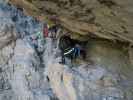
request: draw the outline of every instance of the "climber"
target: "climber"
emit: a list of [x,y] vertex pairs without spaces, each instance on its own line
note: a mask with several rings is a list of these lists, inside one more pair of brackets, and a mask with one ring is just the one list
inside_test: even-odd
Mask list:
[[23,8],[18,6],[17,9],[18,10],[22,12],[25,10]]
[[49,25],[45,24],[43,26],[43,35],[44,37],[48,37],[49,29],[48,30],[48,26]]
[[58,33],[59,25],[54,25],[50,27],[49,30],[49,37],[54,38],[54,39],[57,38],[58,34],[56,33]]
[[65,36],[65,35],[61,37],[59,41],[59,47],[61,51],[62,58],[62,62],[59,63],[65,64],[65,57],[67,57],[71,59],[71,62],[74,58],[75,60],[79,55],[80,57],[80,47],[76,44],[77,43],[68,36]]
[[59,26],[58,25],[54,25],[50,27],[46,24],[44,24],[43,29],[43,34],[45,38],[48,37],[53,38],[57,38],[57,32],[59,28]]

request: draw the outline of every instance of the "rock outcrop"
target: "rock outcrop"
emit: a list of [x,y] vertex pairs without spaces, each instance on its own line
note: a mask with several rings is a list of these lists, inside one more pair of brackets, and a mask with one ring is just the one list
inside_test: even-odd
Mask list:
[[[133,15],[133,1],[131,0],[126,1],[124,0],[75,0],[76,1],[70,0],[9,0],[10,3],[15,5],[16,6],[24,9],[25,14],[33,16],[38,18],[39,17],[41,21],[46,21],[46,19],[49,24],[51,24],[50,17],[54,15],[55,16],[57,16],[58,23],[64,28],[71,33],[71,37],[75,39],[77,39],[81,41],[86,41],[90,38],[102,39],[106,39],[110,40],[114,42],[117,42],[117,40],[122,42],[127,43],[127,47],[125,48],[131,48],[129,46],[131,46],[133,42],[133,34],[132,36],[133,28],[132,30],[133,23],[132,19]],[[130,60],[132,57],[131,49],[129,54]]]
[[0,27],[1,25],[0,30],[0,49],[4,47],[5,46],[6,46],[16,40],[17,36],[17,34],[16,34],[14,26],[12,22],[10,21],[12,20],[8,20],[8,23],[10,24],[5,24],[4,20],[5,21],[6,20],[7,21],[4,14],[3,16],[2,14],[1,12],[0,14],[1,18],[4,17],[3,18],[3,20],[1,19],[0,23]]
[[59,22],[63,27],[67,29],[73,33],[76,33],[82,36],[82,35],[91,36],[97,37],[114,40],[119,40],[121,41],[133,43],[133,38],[132,31],[133,33],[132,27],[133,23],[132,19],[133,15],[133,10],[132,5],[133,7],[133,1],[131,0],[126,1],[124,0],[78,0],[72,1],[74,0],[10,0],[8,1],[15,5],[17,5],[16,6],[24,8],[25,12],[32,16],[42,16],[42,19],[44,19],[48,16],[55,15],[58,17]]
[[[39,69],[40,63],[40,62],[39,58],[36,53],[36,52],[26,41],[22,40],[18,40],[17,39],[16,44],[14,51],[14,55],[11,60],[10,58],[9,67],[10,71],[8,73],[11,86],[14,93],[14,95],[13,97],[17,100],[50,100],[51,97],[49,96],[47,92],[50,88],[46,79],[45,78],[47,77],[41,77],[40,73],[37,71],[36,70],[37,66]],[[51,94],[49,95],[52,95],[52,91]],[[50,91],[49,92],[50,94]]]
[[51,85],[55,93],[59,98],[61,100],[105,100],[103,99],[108,100],[123,100],[128,97],[124,97],[125,93],[120,87],[116,87],[118,84],[119,79],[117,74],[112,75],[112,74],[108,72],[104,69],[99,67],[98,65],[97,68],[95,64],[95,66],[87,65],[81,66],[72,70],[65,66],[57,64],[51,64],[49,67],[49,72],[48,77],[49,75]]
[[[132,81],[132,73],[133,69],[132,66],[129,61],[126,53],[129,53],[122,50],[123,47],[119,45],[117,44],[112,44],[112,42],[106,41],[96,40],[92,40],[88,42],[88,47],[87,45],[88,50],[87,57],[87,61],[72,68],[69,66],[63,65],[56,63],[56,59],[52,60],[46,60],[48,63],[46,67],[46,71],[49,79],[50,84],[54,92],[59,99],[60,100],[132,100],[132,92],[131,92],[133,88]],[[115,47],[115,45],[118,45],[118,47]],[[92,62],[94,63],[90,63],[90,61]],[[50,56],[49,59],[51,59]]]
[[[38,25],[39,25],[35,20],[30,17],[27,17],[19,11],[14,7],[5,3],[0,4],[0,100],[50,100],[50,99],[55,97],[48,83],[46,76],[43,75],[43,66],[41,66],[41,62],[36,50],[35,50],[33,45],[32,45],[31,41],[28,41],[28,38],[33,34],[30,33],[35,33],[32,31],[35,31],[33,25],[30,25],[30,23],[36,23],[35,28],[39,30]],[[26,29],[24,25],[27,20],[28,24]],[[15,20],[11,19],[15,16],[17,20]],[[26,35],[31,35],[29,37]],[[27,33],[26,31],[28,31],[28,34]]]
[[[0,100],[133,100],[133,80],[132,75],[133,69],[132,65],[133,61],[133,56],[132,43],[133,39],[132,34],[132,13],[133,15],[132,6],[132,0],[125,1],[123,0],[80,0],[9,0],[10,2],[18,7],[18,9],[13,7],[12,5],[3,4],[0,7],[0,25],[1,25],[0,30]],[[35,47],[33,42],[29,38],[37,34],[33,34],[41,30],[41,24],[37,22],[32,17],[26,16],[21,12],[19,7],[23,7],[25,12],[31,15],[36,16],[41,15],[44,22],[45,16],[57,15],[59,23],[63,26],[63,29],[68,30],[72,33],[71,37],[78,39],[87,40],[88,42],[86,46],[87,55],[86,61],[82,62],[83,61],[79,58],[73,68],[68,65],[63,65],[58,63],[61,58],[55,56],[58,51],[59,50],[54,48],[56,43],[52,43],[52,40],[46,39],[46,44],[40,44],[39,40],[35,41],[38,46],[43,47],[41,50]],[[16,18],[14,21],[14,16]]]

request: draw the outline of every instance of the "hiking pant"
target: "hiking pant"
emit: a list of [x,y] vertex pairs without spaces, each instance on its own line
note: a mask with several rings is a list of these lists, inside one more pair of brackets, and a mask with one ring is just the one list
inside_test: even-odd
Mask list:
[[64,64],[65,64],[65,58],[64,53],[65,52],[61,51],[61,63]]
[[80,48],[76,47],[75,46],[73,53],[73,59],[76,59],[79,55],[80,57]]

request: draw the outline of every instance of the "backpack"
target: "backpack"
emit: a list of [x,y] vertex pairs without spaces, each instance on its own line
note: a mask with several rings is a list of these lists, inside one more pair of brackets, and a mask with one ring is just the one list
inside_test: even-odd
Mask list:
[[63,52],[67,52],[67,50],[69,50],[74,47],[75,43],[73,41],[69,36],[62,36],[59,41],[59,47]]

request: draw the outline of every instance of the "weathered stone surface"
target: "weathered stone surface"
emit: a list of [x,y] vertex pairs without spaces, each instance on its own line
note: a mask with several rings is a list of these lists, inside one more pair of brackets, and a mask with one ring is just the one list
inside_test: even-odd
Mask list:
[[16,45],[14,50],[14,54],[12,58],[9,62],[9,70],[8,75],[11,86],[14,93],[13,97],[15,97],[15,100],[50,100],[51,96],[53,96],[52,92],[51,92],[49,84],[47,80],[46,81],[46,76],[40,77],[42,76],[36,68],[38,67],[38,70],[40,65],[40,60],[36,53],[36,52],[28,42],[24,40],[19,39],[16,41]]
[[0,29],[1,27],[0,32],[0,48],[2,48],[7,45],[11,43],[11,42],[16,40],[17,36],[16,37],[16,32],[14,30],[14,26],[10,24],[9,25],[5,24],[5,26],[2,21],[0,24],[1,24],[0,27],[1,25]]
[[[42,65],[41,67],[39,55],[38,57],[37,52],[34,48],[34,44],[33,46],[31,41],[29,39],[31,35],[29,37],[25,36],[28,35],[37,31],[38,27],[38,23],[30,17],[26,16],[25,16],[18,10],[14,7],[6,4],[5,2],[1,4],[1,0],[0,3],[0,100],[49,100],[55,97],[53,94],[48,82],[46,76],[42,75],[44,70]],[[42,44],[38,44],[41,42],[35,41],[39,46]],[[28,24],[30,23],[36,23],[34,27],[32,24]],[[20,38],[24,38],[22,41],[22,39],[18,39],[18,34]],[[16,20],[11,19],[15,16]],[[27,22],[29,23],[25,24]],[[29,34],[26,33],[28,32]]]
[[118,85],[118,81],[119,81],[115,74],[113,75],[102,68],[94,66],[88,66],[86,65],[72,70],[66,67],[69,67],[57,64],[51,64],[49,67],[48,74],[50,81],[50,83],[55,93],[58,97],[61,100],[105,100],[103,99],[108,100],[124,100],[124,98],[125,92],[118,88],[114,86]]
[[128,51],[123,48],[125,48],[122,43],[113,43],[109,41],[103,40],[91,40],[88,42],[87,51],[88,52],[87,57],[88,59],[93,61],[96,64],[100,64],[100,65],[105,67],[109,70],[113,72],[125,74],[124,75],[130,76],[129,80],[131,78],[132,78],[131,74],[133,70],[133,66],[132,68],[130,61],[129,62]]
[[[11,58],[14,52],[13,49],[14,51],[15,43],[13,41],[11,44],[6,46],[0,50],[0,64],[1,68],[4,68],[3,65],[4,67],[7,63],[8,65],[8,62]],[[6,69],[7,68],[5,68],[5,69]]]
[[[131,47],[128,53],[127,49],[127,45],[125,46],[123,42],[117,43],[101,39],[98,40],[99,37],[110,39],[117,39],[126,42],[132,42],[132,37],[130,36],[132,31],[132,23],[131,19],[132,13],[132,0],[127,1],[129,2],[117,0],[114,2],[111,0],[82,0],[79,4],[77,0],[73,1],[67,0],[40,0],[35,0],[30,4],[24,0],[11,0],[20,7],[23,6],[28,13],[36,16],[42,13],[48,15],[53,15],[53,11],[58,16],[60,24],[73,32],[72,37],[84,40],[90,36],[89,33],[93,37],[92,33],[96,34],[98,37],[93,36],[97,39],[88,40],[87,48],[87,61],[82,62],[81,66],[78,65],[74,68],[69,68],[69,66],[65,66],[58,64],[58,59],[50,59],[54,56],[55,50],[51,47],[55,47],[56,42],[52,44],[50,40],[45,46],[46,53],[37,55],[38,51],[34,47],[32,41],[27,41],[29,37],[24,35],[23,39],[19,39],[13,43],[14,38],[10,34],[12,31],[9,25],[9,31],[6,35],[7,27],[5,31],[3,27],[0,28],[2,42],[0,42],[4,45],[0,51],[0,100],[56,100],[58,96],[59,100],[133,100],[133,88],[132,75],[133,69],[129,61],[129,58],[132,59],[132,49]],[[31,24],[31,27],[25,28],[21,22],[25,22],[25,20],[20,20],[24,18],[23,16],[18,16],[19,24],[15,23],[17,28],[21,30],[22,34],[27,29],[29,33],[34,33],[33,29],[38,27],[33,26],[32,20],[27,22]],[[43,6],[44,10],[39,10],[38,5]],[[38,57],[44,56],[43,61]],[[39,63],[45,63],[45,67]],[[28,20],[31,19],[28,17],[24,17]],[[10,19],[11,23],[11,26],[14,25]],[[1,23],[4,23],[8,24],[5,21]],[[90,60],[94,63],[89,63]],[[44,72],[48,73],[45,76]],[[17,33],[13,31],[13,34]],[[2,25],[5,27],[6,25]]]
[[99,37],[114,40],[118,40],[122,41],[129,42],[133,43],[133,34],[132,36],[133,28],[132,30],[133,23],[132,19],[133,15],[133,1],[131,0],[126,1],[124,0],[77,0],[74,1],[72,0],[27,0],[9,0],[11,3],[24,8],[26,12],[33,16],[43,16],[45,20],[45,18],[46,16],[57,15],[59,20],[59,23],[67,29],[71,31],[73,32],[71,33],[77,33],[83,35],[92,36],[90,35],[95,35]]
[[[87,48],[88,48],[87,57],[88,63],[87,61],[83,63],[82,64],[81,66],[77,65],[77,66],[73,68],[69,68],[71,67],[55,63],[56,59],[52,60],[45,60],[48,62],[46,70],[52,88],[54,92],[60,100],[132,100],[133,96],[131,96],[133,88],[132,81],[132,73],[133,69],[129,61],[128,56],[128,52],[126,52],[120,44],[114,43],[108,41],[100,40],[89,40]],[[94,63],[89,64],[90,61]],[[117,45],[118,47],[115,46]]]
[[133,47],[130,47],[129,50],[129,58],[132,65],[133,65]]

